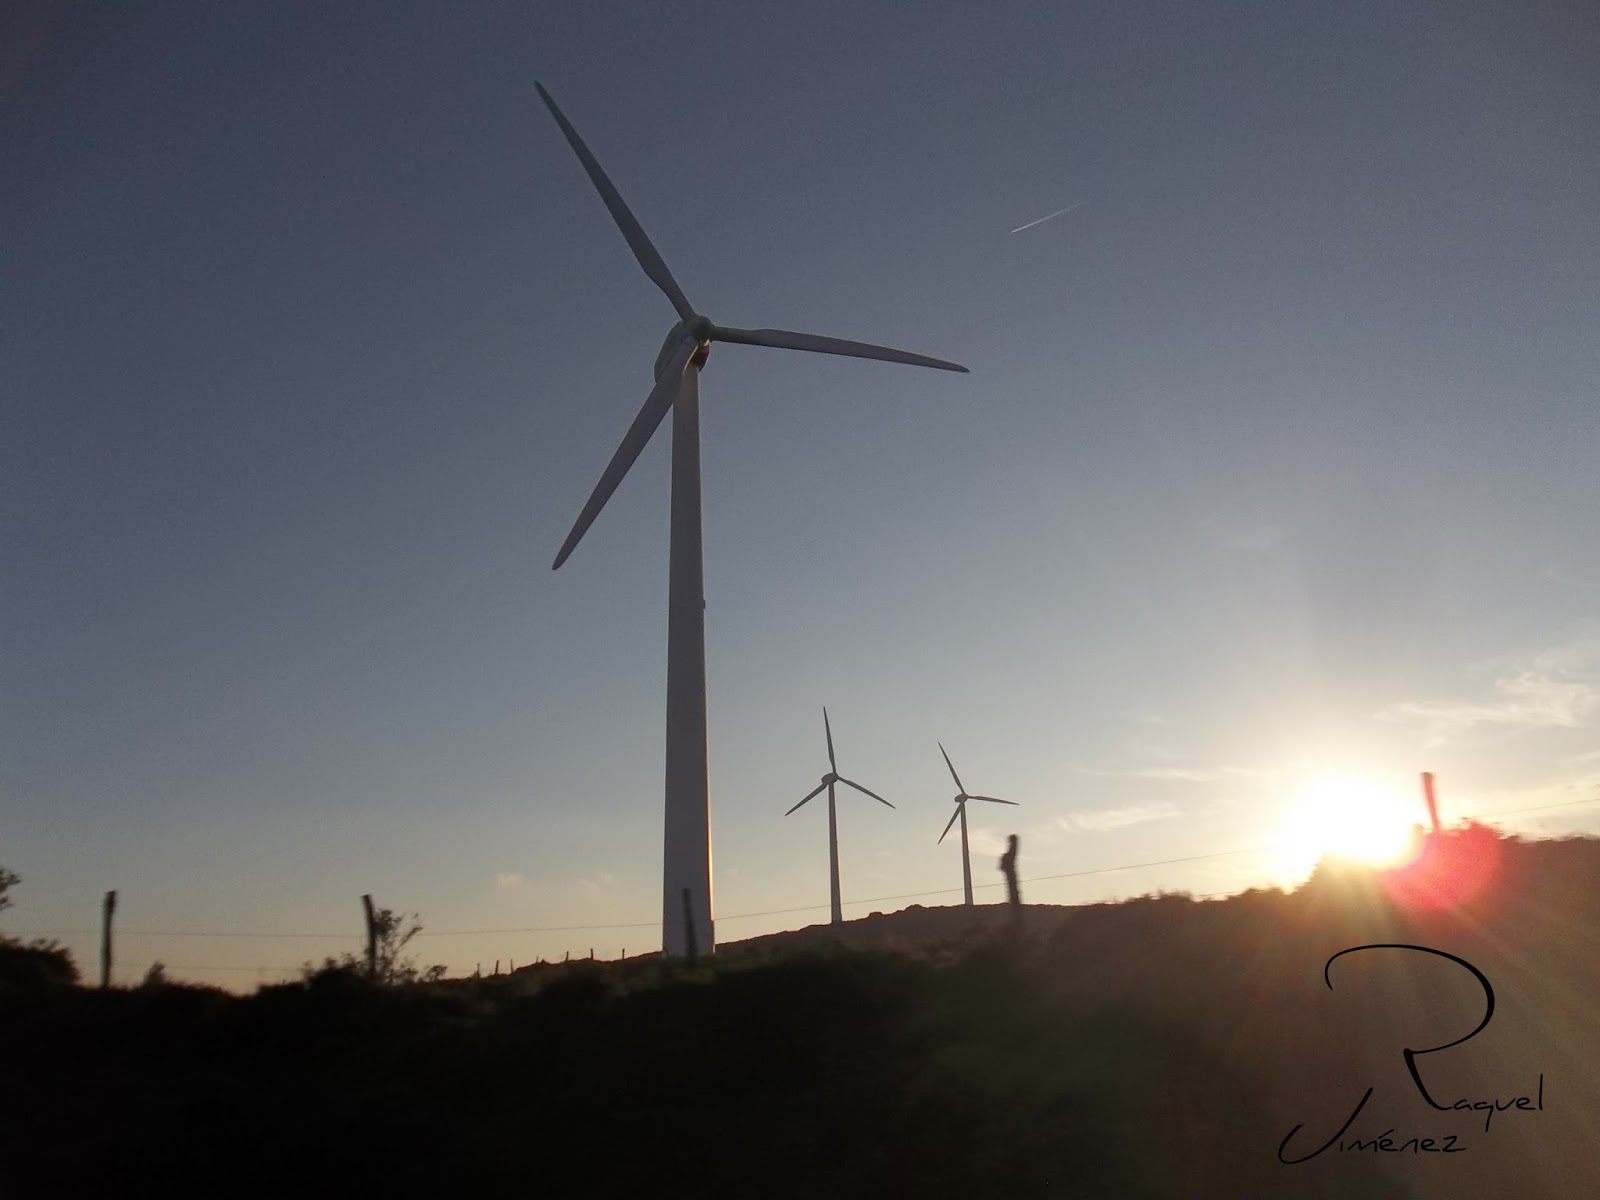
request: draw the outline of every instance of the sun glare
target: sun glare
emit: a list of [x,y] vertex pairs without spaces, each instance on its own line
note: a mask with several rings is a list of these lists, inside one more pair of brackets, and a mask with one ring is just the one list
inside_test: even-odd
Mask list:
[[1375,866],[1390,866],[1405,859],[1413,846],[1413,827],[1417,815],[1415,803],[1409,805],[1398,795],[1365,779],[1341,775],[1321,776],[1307,785],[1294,801],[1274,844],[1275,864],[1287,883],[1304,880],[1322,858],[1332,856]]

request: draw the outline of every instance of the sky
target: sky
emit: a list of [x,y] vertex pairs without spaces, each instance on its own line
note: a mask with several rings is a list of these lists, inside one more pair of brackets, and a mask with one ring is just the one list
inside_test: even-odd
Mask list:
[[828,770],[820,710],[827,705],[842,772],[895,804],[839,796],[845,916],[961,900],[945,745],[969,790],[1018,801],[971,812],[980,903],[1004,896],[994,859],[1017,832],[1025,901],[1071,905],[1170,889],[1207,896],[1304,878],[1307,822],[1332,838],[1372,805],[1422,820],[1418,772],[1435,771],[1446,821],[1478,815],[1529,838],[1600,829],[1600,140],[1600,19],[1588,3],[919,5],[709,4],[69,5],[29,0],[0,16],[0,864],[23,876],[0,931],[60,937],[92,974],[101,894],[118,889],[119,981],[162,960],[176,976],[244,989],[361,943],[360,895],[422,918],[417,957],[463,970],[660,946],[669,434],[660,432],[560,572],[549,564],[645,394],[673,309],[644,276],[532,86],[543,82],[588,142],[696,307],[721,324],[799,329],[961,361],[972,374],[718,344],[701,378],[711,808],[719,942],[827,920],[827,820],[821,804],[783,815]]

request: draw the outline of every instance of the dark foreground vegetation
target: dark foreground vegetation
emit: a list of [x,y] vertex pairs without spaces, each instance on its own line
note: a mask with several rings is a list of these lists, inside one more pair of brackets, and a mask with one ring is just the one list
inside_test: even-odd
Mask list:
[[[912,950],[732,948],[699,967],[650,960],[537,967],[507,977],[379,987],[346,967],[243,997],[169,983],[99,992],[48,978],[9,978],[0,989],[1,1196],[131,1193],[458,1194],[486,1184],[539,1196],[850,1197],[1337,1197],[1598,1196],[1595,1120],[1600,1116],[1600,841],[1521,843],[1468,832],[1441,854],[1451,879],[1479,870],[1467,888],[1326,867],[1298,893],[1259,892],[1203,903],[1172,895],[1083,908],[1020,938],[983,932]],[[1374,942],[1430,945],[1470,961],[1494,983],[1496,1017],[1476,1039],[1427,1059],[1429,1085],[1446,1100],[1530,1094],[1542,1073],[1544,1111],[1483,1112],[1435,1112],[1419,1101],[1400,1054],[1460,1038],[1483,1016],[1484,996],[1467,972],[1438,957],[1389,951],[1345,957],[1324,985],[1323,963],[1341,949]],[[1288,1158],[1309,1153],[1336,1131],[1368,1085],[1376,1092],[1348,1138],[1455,1134],[1466,1151],[1449,1156],[1332,1150],[1296,1166],[1279,1162],[1279,1144],[1294,1125],[1306,1125]]]

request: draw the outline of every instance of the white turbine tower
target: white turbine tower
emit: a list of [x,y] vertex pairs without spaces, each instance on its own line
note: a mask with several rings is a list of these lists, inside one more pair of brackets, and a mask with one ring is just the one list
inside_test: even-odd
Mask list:
[[578,517],[552,567],[562,566],[670,409],[674,414],[672,435],[663,914],[663,952],[679,957],[695,949],[708,952],[714,947],[706,733],[703,571],[699,453],[698,380],[712,341],[812,351],[966,372],[959,364],[883,347],[785,330],[722,328],[696,312],[591,152],[548,93],[535,85],[649,279],[665,293],[680,317],[668,333],[654,365],[655,384]]
[[962,858],[965,895],[965,905],[970,907],[974,904],[971,878],[966,805],[968,799],[1017,806],[1017,802],[1010,801],[988,796],[967,794],[941,742],[939,747],[958,789],[955,799],[956,809],[936,844],[941,843],[959,818],[961,829]]
[[892,808],[892,804],[882,797],[859,784],[838,774],[837,767],[826,708],[823,707],[830,771],[821,777],[820,784],[784,814],[790,815],[826,789],[828,798],[828,820],[830,855],[831,920],[834,925],[842,923],[835,795],[835,783],[842,783]]

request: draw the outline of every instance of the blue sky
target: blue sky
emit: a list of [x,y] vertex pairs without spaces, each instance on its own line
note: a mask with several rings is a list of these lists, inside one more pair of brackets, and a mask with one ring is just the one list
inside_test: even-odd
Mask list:
[[[1600,544],[1592,534],[1600,424],[1600,25],[1587,5],[923,5],[714,5],[14,8],[0,42],[0,212],[7,286],[0,290],[3,720],[0,735],[0,862],[23,875],[10,931],[88,930],[113,886],[125,929],[340,933],[346,938],[124,938],[128,976],[157,958],[231,987],[357,941],[360,894],[424,915],[423,955],[452,965],[654,947],[659,937],[668,436],[661,431],[565,567],[548,564],[645,393],[672,309],[643,276],[532,88],[542,80],[589,142],[696,306],[722,324],[800,328],[959,360],[972,375],[718,345],[702,379],[710,755],[719,937],[725,940],[827,919],[825,817],[814,807],[781,817],[826,768],[819,708],[829,705],[842,769],[898,806],[840,800],[846,915],[910,903],[861,900],[960,889],[959,851],[933,844],[950,810],[941,739],[970,788],[1021,802],[974,815],[975,878],[989,883],[1005,833],[1020,832],[1027,899],[1065,904],[1170,887],[1215,893],[1292,875],[1273,838],[1328,776],[1349,776],[1413,806],[1417,771],[1437,771],[1447,817],[1490,813],[1530,836],[1599,829],[1600,768]],[[1108,866],[1249,850],[1165,867],[1044,880]],[[94,937],[65,935],[87,965]]]

